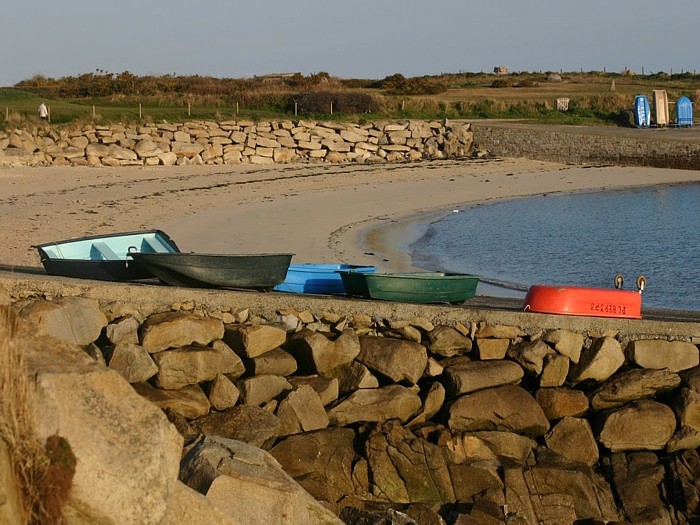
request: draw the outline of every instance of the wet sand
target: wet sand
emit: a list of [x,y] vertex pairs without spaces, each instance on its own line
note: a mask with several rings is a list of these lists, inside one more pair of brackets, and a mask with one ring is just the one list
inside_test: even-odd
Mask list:
[[345,262],[355,264],[373,264],[390,271],[412,268],[405,248],[423,233],[429,223],[465,205],[535,195],[583,191],[608,191],[643,185],[700,182],[700,171],[629,167],[584,167],[522,159],[494,159],[484,160],[442,161],[387,165],[334,165],[210,166],[125,168],[7,168],[0,171],[0,268],[7,270],[42,268],[33,245],[63,239],[103,233],[161,228],[174,238],[182,250],[213,253],[254,253],[287,252],[296,254],[292,262]]

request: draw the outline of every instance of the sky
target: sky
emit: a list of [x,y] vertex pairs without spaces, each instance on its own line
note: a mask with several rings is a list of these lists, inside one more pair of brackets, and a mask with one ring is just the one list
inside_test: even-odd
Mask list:
[[307,75],[323,71],[340,78],[380,79],[398,72],[408,77],[446,73],[492,71],[495,66],[506,66],[512,71],[596,71],[621,72],[626,68],[639,73],[700,72],[700,0],[351,0],[117,0],[7,0],[0,16],[0,86],[10,86],[36,75],[56,78],[105,71],[117,74],[126,71],[139,75],[198,75],[225,78],[242,78],[275,73],[297,72]]

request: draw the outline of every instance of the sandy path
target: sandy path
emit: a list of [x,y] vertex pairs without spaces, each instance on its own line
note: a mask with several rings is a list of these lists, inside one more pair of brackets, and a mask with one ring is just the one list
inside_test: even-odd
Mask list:
[[[407,268],[409,263],[401,249],[423,230],[424,224],[463,204],[546,193],[616,189],[641,185],[700,181],[700,171],[605,167],[587,168],[519,159],[476,161],[450,161],[387,165],[356,165],[196,166],[172,168],[25,168],[0,170],[0,267],[41,267],[33,244],[86,235],[160,227],[173,237],[183,251],[222,253],[292,252],[295,262],[349,262],[357,264],[377,264],[388,269]],[[411,217],[418,212],[439,211],[431,216]]]

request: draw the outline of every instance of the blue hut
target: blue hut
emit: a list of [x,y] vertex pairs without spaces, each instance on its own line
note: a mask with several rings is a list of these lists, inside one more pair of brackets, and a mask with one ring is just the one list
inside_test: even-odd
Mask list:
[[692,103],[688,97],[682,96],[684,97],[679,98],[676,104],[677,125],[680,127],[686,126],[691,127],[693,126],[693,110]]

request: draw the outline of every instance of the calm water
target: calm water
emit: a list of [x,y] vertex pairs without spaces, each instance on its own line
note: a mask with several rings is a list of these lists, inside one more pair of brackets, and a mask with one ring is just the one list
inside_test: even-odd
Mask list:
[[479,274],[485,282],[498,283],[498,288],[489,287],[488,295],[520,295],[532,284],[567,284],[611,288],[616,272],[625,276],[625,289],[636,289],[635,280],[640,273],[648,279],[643,304],[648,307],[700,310],[700,183],[614,192],[536,197],[475,207],[448,214],[428,228],[425,235],[410,246],[414,265],[427,269]]

